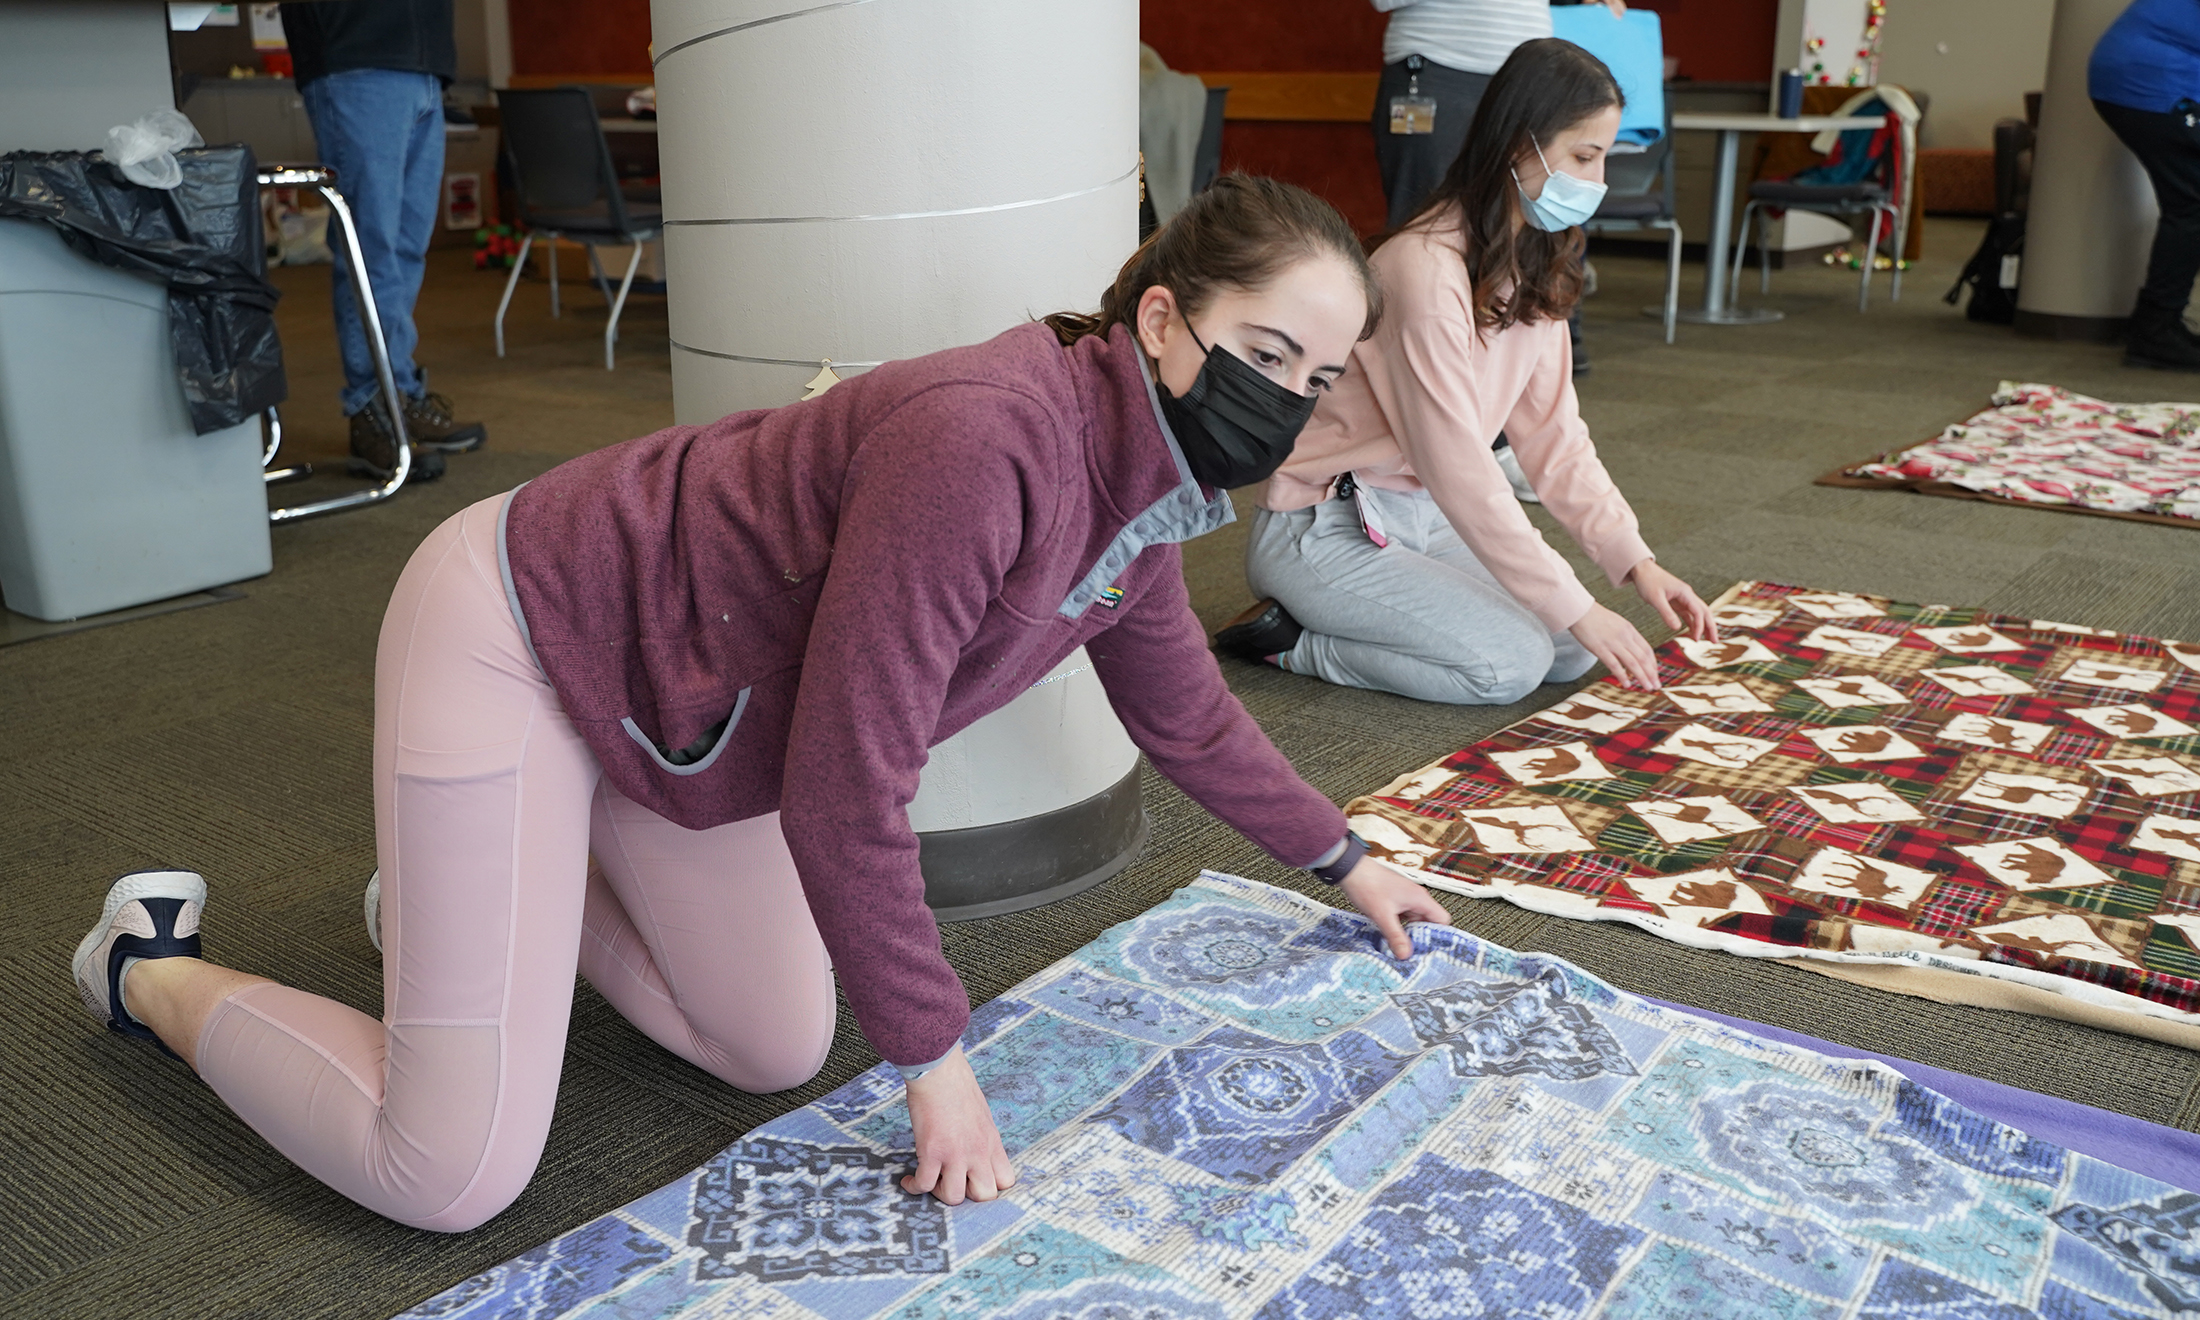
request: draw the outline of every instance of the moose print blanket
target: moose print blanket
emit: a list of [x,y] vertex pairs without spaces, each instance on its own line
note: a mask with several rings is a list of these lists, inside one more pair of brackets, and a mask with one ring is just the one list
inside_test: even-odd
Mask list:
[[1925,493],[2054,507],[2171,524],[2200,525],[2200,403],[2119,404],[2104,402],[2052,386],[2004,382],[1992,397],[1993,407],[1947,429],[1933,440],[1822,476],[1818,484],[1916,490]]
[[1349,806],[1354,826],[1376,853],[1432,886],[1586,920],[1623,920],[1682,943],[1753,955],[1919,967],[1993,977],[2109,1008],[2131,1031],[2200,1017],[2200,646],[1951,608],[1745,581],[1714,603],[1721,641],[1673,640],[1660,647],[1662,690],[1644,694],[1603,682]]
[[977,1011],[965,1040],[1021,1177],[1000,1201],[951,1208],[898,1190],[911,1142],[900,1079],[884,1066],[739,1140],[695,1172],[408,1311],[453,1320],[700,1320],[704,1317],[913,1320],[1286,1320],[1529,1316],[1552,1320],[1885,1320],[1921,1316],[2048,1320],[2166,1320],[2200,1310],[2199,1197],[1994,1123],[1872,1061],[1834,1059],[1646,1003],[1551,957],[1518,955],[1450,928],[1416,927],[1416,956],[1394,963],[1362,919],[1282,890],[1212,873]]

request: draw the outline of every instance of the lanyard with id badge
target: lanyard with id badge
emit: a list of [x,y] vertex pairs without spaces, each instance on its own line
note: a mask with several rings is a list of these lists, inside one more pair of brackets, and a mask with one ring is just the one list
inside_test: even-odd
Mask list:
[[1337,477],[1335,497],[1339,499],[1352,499],[1364,532],[1372,543],[1379,548],[1387,547],[1389,540],[1386,528],[1379,512],[1350,471]]
[[1407,95],[1391,98],[1389,105],[1389,132],[1394,135],[1420,135],[1433,133],[1437,105],[1435,99],[1420,94],[1418,75],[1424,63],[1422,56],[1416,54],[1407,56],[1405,63],[1409,76]]

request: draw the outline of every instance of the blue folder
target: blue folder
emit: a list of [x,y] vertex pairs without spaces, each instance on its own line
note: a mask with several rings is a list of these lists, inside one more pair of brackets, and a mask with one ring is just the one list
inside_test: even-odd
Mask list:
[[1665,119],[1662,33],[1657,12],[1631,7],[1623,18],[1614,16],[1604,3],[1587,3],[1551,8],[1554,35],[1580,46],[1603,61],[1615,76],[1625,99],[1618,139],[1646,147],[1661,138]]

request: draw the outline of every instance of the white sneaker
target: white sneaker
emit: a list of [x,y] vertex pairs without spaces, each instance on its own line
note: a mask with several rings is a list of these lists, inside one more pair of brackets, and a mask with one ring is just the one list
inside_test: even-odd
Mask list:
[[107,894],[100,919],[79,944],[72,958],[72,973],[87,1011],[117,1032],[159,1041],[155,1033],[128,1013],[121,991],[122,977],[130,961],[172,957],[201,956],[200,922],[207,896],[205,880],[194,872],[164,870],[133,873],[114,881]]
[[1515,451],[1508,445],[1494,451],[1495,457],[1517,499],[1525,503],[1541,503],[1540,499],[1522,469]]
[[381,924],[381,888],[378,868],[372,874],[364,896],[364,917],[370,940],[378,953],[382,951]]

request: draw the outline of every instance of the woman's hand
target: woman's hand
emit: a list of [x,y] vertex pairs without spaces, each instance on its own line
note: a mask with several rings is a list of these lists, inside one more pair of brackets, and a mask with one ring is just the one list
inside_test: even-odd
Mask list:
[[1411,939],[1404,929],[1404,921],[1416,920],[1445,925],[1451,924],[1450,915],[1426,889],[1400,872],[1371,856],[1359,861],[1340,884],[1347,897],[1359,911],[1373,921],[1383,935],[1394,958],[1403,961],[1412,955]]
[[1685,631],[1696,640],[1717,641],[1717,632],[1708,607],[1687,584],[1657,564],[1654,559],[1645,559],[1633,569],[1628,578],[1642,597],[1654,608],[1669,627]]
[[915,1140],[917,1170],[900,1181],[904,1191],[914,1194],[930,1193],[947,1205],[958,1205],[965,1200],[989,1202],[1016,1183],[1016,1176],[973,1070],[958,1045],[942,1063],[906,1086]]
[[1601,605],[1592,605],[1589,610],[1570,630],[1575,640],[1605,665],[1612,675],[1627,687],[1651,692],[1659,687],[1658,668],[1654,650],[1635,627],[1620,615]]

